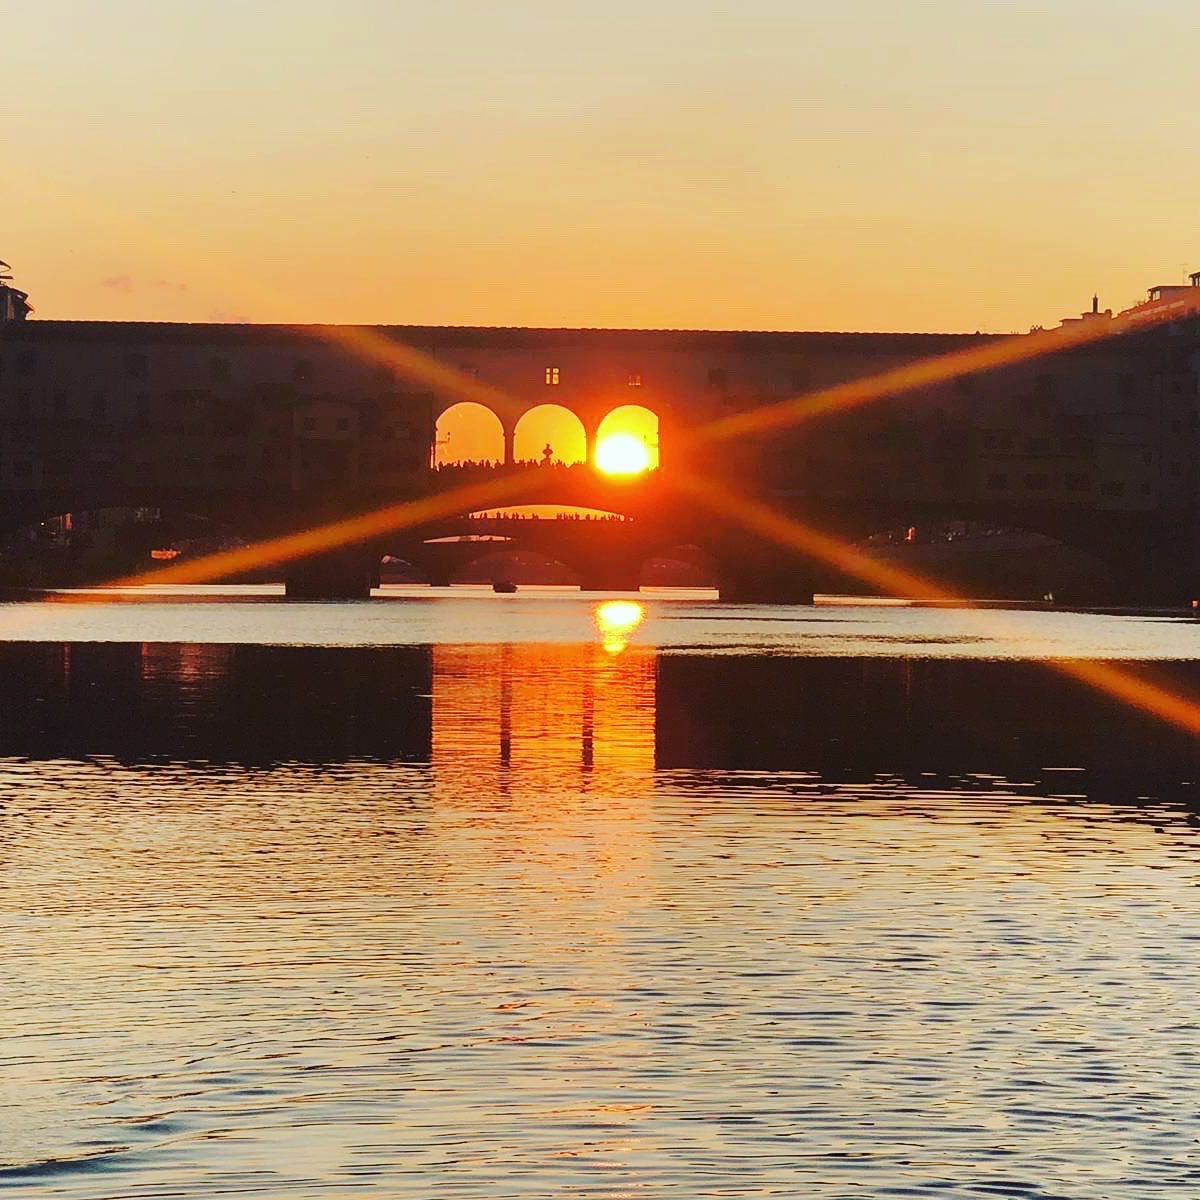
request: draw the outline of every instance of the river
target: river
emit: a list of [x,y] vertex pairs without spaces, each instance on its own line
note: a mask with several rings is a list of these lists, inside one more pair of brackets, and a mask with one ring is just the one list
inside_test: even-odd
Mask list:
[[5,1019],[0,1047],[0,1188],[6,1195],[107,1200],[219,1197],[737,1198],[1020,1197],[1030,1200],[1139,1200],[1200,1195],[1200,1057],[1195,995],[1200,951],[1200,751],[1194,736],[1078,680],[1073,663],[1108,658],[1145,684],[1200,697],[1200,625],[1178,619],[829,603],[806,609],[722,606],[702,592],[605,599],[545,588],[510,596],[388,587],[372,604],[284,604],[268,589],[212,589],[0,606],[0,970]]

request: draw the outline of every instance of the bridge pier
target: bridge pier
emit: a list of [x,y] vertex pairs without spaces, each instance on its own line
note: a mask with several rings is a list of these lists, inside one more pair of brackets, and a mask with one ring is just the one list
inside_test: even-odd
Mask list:
[[791,605],[813,605],[815,593],[811,581],[793,576],[780,576],[751,573],[740,573],[734,576],[722,578],[718,587],[720,601],[727,603]]
[[1153,606],[1189,608],[1193,599],[1200,599],[1200,543],[1193,514],[1165,518],[1158,514],[1126,516],[1122,521],[1117,516],[1103,523],[1080,518],[1078,528],[1067,529],[1063,541],[1088,553],[1108,568],[1108,583],[1100,585],[1098,596],[1056,597],[1069,603],[1098,603],[1136,607]]
[[290,599],[339,601],[369,599],[372,587],[377,586],[379,578],[379,555],[358,546],[328,552],[292,562],[287,567],[284,579],[286,596]]
[[718,591],[721,602],[788,605],[813,605],[816,588],[815,575],[809,560],[781,551],[774,547],[745,543],[730,555],[719,560]]

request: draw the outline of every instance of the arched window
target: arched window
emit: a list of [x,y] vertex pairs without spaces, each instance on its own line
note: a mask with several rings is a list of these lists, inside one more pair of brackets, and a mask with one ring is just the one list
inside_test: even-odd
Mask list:
[[472,402],[460,402],[443,411],[436,424],[434,455],[434,466],[469,463],[503,462],[505,449],[503,427],[499,417],[486,406]]
[[659,418],[654,412],[640,405],[623,405],[611,410],[603,419],[598,427],[596,442],[598,456],[606,439],[617,437],[624,439],[631,437],[644,444],[646,451],[646,468],[653,470],[659,466]]
[[[531,409],[522,416],[516,425],[514,441],[514,458],[518,461],[548,461],[569,465],[586,461],[586,436],[584,427],[578,416],[561,405],[545,404]],[[545,454],[548,447],[551,454]]]

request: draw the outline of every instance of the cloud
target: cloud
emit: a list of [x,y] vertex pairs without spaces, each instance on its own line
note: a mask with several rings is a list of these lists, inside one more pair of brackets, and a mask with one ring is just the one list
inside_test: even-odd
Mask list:
[[187,283],[163,278],[159,278],[149,282],[139,281],[128,275],[120,275],[104,278],[100,285],[106,289],[128,293],[146,286],[156,290],[180,293],[186,292],[190,289]]

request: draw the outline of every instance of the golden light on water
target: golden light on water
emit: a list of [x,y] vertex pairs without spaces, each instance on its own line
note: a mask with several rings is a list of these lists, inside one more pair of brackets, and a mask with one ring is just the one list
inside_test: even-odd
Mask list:
[[651,465],[650,451],[645,441],[630,433],[616,433],[605,437],[596,445],[595,464],[598,470],[607,475],[628,476],[640,474],[648,470]]
[[644,621],[645,614],[643,606],[637,602],[629,600],[611,600],[599,604],[594,611],[594,620],[601,635],[603,650],[614,655],[619,654],[627,647],[629,637]]

